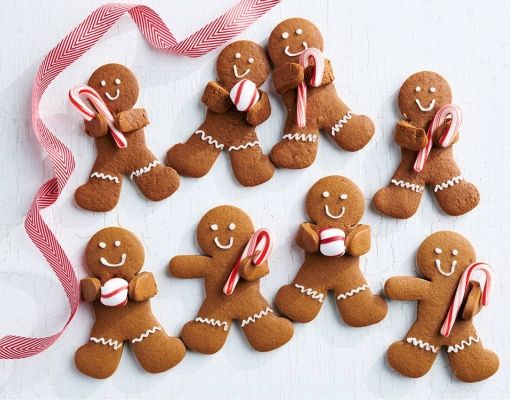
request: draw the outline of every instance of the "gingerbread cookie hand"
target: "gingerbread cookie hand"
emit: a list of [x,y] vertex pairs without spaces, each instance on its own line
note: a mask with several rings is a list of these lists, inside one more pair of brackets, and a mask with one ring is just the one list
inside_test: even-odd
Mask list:
[[387,297],[394,300],[412,301],[421,299],[428,295],[430,288],[430,282],[424,279],[413,277],[404,277],[400,276],[390,278],[385,282],[384,291]]
[[211,80],[207,85],[201,100],[204,105],[209,109],[217,113],[224,113],[230,109],[233,105],[228,91],[216,82]]
[[482,308],[482,295],[483,293],[479,282],[474,281],[470,283],[469,291],[462,309],[461,315],[463,320],[471,321],[481,310]]
[[[330,60],[324,58],[324,69],[322,79],[319,86],[325,86],[333,82],[335,78],[332,68]],[[304,80],[308,86],[317,87],[317,86],[311,84],[312,79],[315,69],[315,65],[310,65],[305,68],[304,73]]]
[[449,129],[451,124],[451,120],[449,120],[439,125],[433,134],[433,142],[434,146],[439,147],[447,148],[458,142],[459,138],[459,132],[455,132],[452,139],[449,143],[443,143],[442,139]]
[[427,145],[428,141],[426,131],[422,128],[418,128],[412,125],[406,121],[399,121],[396,127],[395,132],[395,141],[398,145],[402,147],[410,150],[417,151],[424,149]]
[[352,256],[360,256],[366,254],[370,250],[371,244],[371,233],[370,226],[366,225],[360,224],[351,229],[346,236],[345,240],[346,252]]
[[299,228],[296,240],[296,244],[304,250],[311,253],[319,252],[319,241],[320,243],[319,235],[313,225],[309,223],[302,223]]
[[242,260],[240,265],[239,270],[240,277],[248,281],[254,281],[263,277],[269,274],[269,267],[267,262],[264,262],[256,266],[253,261],[260,253],[260,251],[256,251],[253,255]]
[[157,294],[157,286],[153,274],[149,272],[142,272],[137,275],[130,281],[128,290],[129,298],[135,301],[144,301],[149,299],[153,297]]
[[259,101],[251,108],[247,111],[246,116],[246,120],[250,125],[255,126],[259,125],[268,119],[271,114],[271,107],[268,95],[263,91],[259,89],[260,97]]
[[94,137],[98,137],[105,136],[108,132],[108,124],[106,118],[101,114],[96,114],[90,121],[84,120],[85,131],[89,136]]
[[282,95],[292,89],[296,88],[304,79],[304,68],[299,64],[290,62],[282,65],[276,68],[273,72],[273,83],[278,94]]
[[92,302],[96,300],[100,297],[101,291],[101,284],[100,280],[94,277],[90,277],[80,280],[80,286],[81,298],[86,302]]
[[141,108],[142,109],[135,109],[119,112],[115,117],[115,125],[117,129],[124,133],[128,133],[145,127],[149,124],[149,120],[145,109]]

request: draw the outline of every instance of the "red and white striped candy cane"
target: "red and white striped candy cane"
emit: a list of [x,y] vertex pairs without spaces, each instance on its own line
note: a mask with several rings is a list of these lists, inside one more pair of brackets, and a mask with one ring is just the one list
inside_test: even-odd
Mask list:
[[493,274],[490,266],[482,262],[475,262],[466,269],[461,277],[453,300],[451,304],[447,315],[441,329],[441,335],[448,337],[450,334],[461,306],[467,289],[471,280],[473,282],[472,274],[478,271],[483,271],[485,275],[485,282],[482,293],[482,305],[484,306],[488,305],[490,294],[491,293]]
[[101,113],[106,119],[109,127],[109,131],[118,147],[123,148],[127,148],[127,141],[124,135],[118,130],[116,128],[114,124],[115,119],[107,107],[104,101],[97,92],[93,88],[86,85],[79,85],[72,88],[69,92],[69,99],[73,105],[87,121],[92,120],[97,113],[88,106],[81,98],[80,96],[84,96],[92,103],[99,113]]
[[[299,56],[299,62],[304,68],[308,67],[310,59],[314,59],[314,67],[312,76],[310,80],[310,86],[319,87],[322,81],[324,73],[324,57],[320,50],[316,48],[308,48]],[[299,83],[297,90],[297,98],[296,121],[298,127],[306,127],[306,114],[307,92],[307,86],[304,81]]]
[[414,165],[414,170],[420,173],[423,169],[432,147],[433,143],[433,134],[438,127],[445,122],[448,117],[451,117],[451,121],[447,132],[439,139],[439,143],[442,147],[446,147],[450,145],[455,135],[458,131],[462,123],[462,113],[459,107],[450,103],[440,108],[436,114],[427,131],[427,140],[428,138],[427,146],[419,152]]
[[224,286],[223,291],[228,296],[232,294],[240,278],[239,271],[241,261],[247,257],[252,257],[257,250],[261,252],[253,258],[253,263],[256,267],[267,260],[271,252],[274,241],[274,237],[271,231],[267,229],[260,229],[253,234],[233,268]]

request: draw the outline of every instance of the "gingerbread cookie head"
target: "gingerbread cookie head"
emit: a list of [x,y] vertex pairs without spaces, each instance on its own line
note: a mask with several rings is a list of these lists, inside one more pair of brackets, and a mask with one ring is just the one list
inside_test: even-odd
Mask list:
[[115,114],[127,110],[132,109],[138,99],[139,91],[139,87],[137,79],[133,72],[123,65],[113,63],[104,65],[94,71],[88,81],[88,85],[97,91],[111,112]]
[[467,267],[476,260],[475,250],[466,238],[457,233],[449,231],[441,231],[433,234],[426,238],[419,247],[417,254],[417,265],[419,270],[423,276],[431,280],[450,280],[451,284],[456,286],[460,277]]
[[235,84],[244,79],[252,81],[257,87],[263,84],[267,78],[270,72],[270,66],[269,61],[263,48],[255,42],[243,40],[234,42],[223,49],[219,55],[216,66],[218,79],[229,91]]
[[142,268],[144,261],[144,249],[142,244],[138,238],[126,229],[115,227],[108,227],[97,232],[89,241],[86,247],[85,254],[85,258],[88,268],[92,274],[98,278],[103,284],[113,278],[121,278],[129,282]]
[[417,127],[426,128],[426,125],[433,119],[439,108],[452,102],[452,96],[451,89],[447,81],[440,75],[434,72],[428,71],[422,71],[412,75],[405,81],[401,87],[398,98],[398,102],[399,108],[404,118]]
[[210,256],[220,255],[229,255],[237,253],[245,246],[254,232],[254,227],[248,215],[240,209],[236,207],[224,205],[214,208],[206,213],[199,223],[197,230],[197,239],[200,247],[204,253]]
[[328,176],[317,181],[309,190],[306,199],[306,209],[308,216],[312,222],[322,227],[334,227],[341,228],[353,226],[360,221],[364,213],[364,197],[361,191],[353,182],[346,178],[341,176]]
[[270,35],[268,43],[268,49],[270,58],[275,67],[288,63],[298,63],[300,54],[308,48],[316,48],[323,52],[323,39],[320,30],[314,24],[307,20],[302,18],[290,18],[279,23],[273,30]]

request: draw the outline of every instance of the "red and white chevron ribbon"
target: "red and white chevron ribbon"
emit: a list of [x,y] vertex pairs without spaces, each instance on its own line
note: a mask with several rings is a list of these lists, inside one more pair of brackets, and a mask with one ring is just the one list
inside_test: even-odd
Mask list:
[[54,235],[39,212],[55,203],[66,184],[75,166],[74,158],[71,152],[45,125],[39,114],[39,106],[41,99],[51,82],[66,68],[88,51],[125,13],[129,14],[150,46],[167,53],[183,55],[189,57],[200,57],[228,41],[244,30],[279,2],[279,0],[241,0],[228,11],[179,43],[156,12],[147,6],[127,4],[106,4],[95,10],[50,51],[39,67],[32,90],[32,123],[34,132],[42,147],[48,154],[52,164],[55,177],[44,183],[37,193],[25,221],[25,227],[27,234],[43,255],[58,278],[67,296],[71,310],[70,315],[62,330],[50,336],[37,338],[8,335],[0,338],[0,359],[17,359],[33,356],[43,351],[53,344],[64,331],[75,315],[79,302],[79,285],[71,263]]

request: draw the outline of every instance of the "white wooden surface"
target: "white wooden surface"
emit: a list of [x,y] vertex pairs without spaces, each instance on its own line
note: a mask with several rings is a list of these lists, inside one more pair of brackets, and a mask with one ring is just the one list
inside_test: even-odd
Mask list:
[[[170,333],[178,334],[183,323],[194,317],[203,297],[201,280],[182,281],[166,275],[166,264],[173,255],[198,252],[194,239],[194,227],[203,213],[215,205],[228,203],[240,206],[250,214],[257,226],[273,228],[279,240],[270,262],[272,273],[262,283],[263,293],[271,300],[280,286],[290,281],[301,264],[304,255],[292,242],[298,223],[304,219],[303,200],[308,187],[318,178],[330,174],[343,174],[355,180],[367,196],[367,208],[375,191],[386,184],[398,162],[399,152],[391,136],[397,117],[396,92],[407,75],[426,68],[441,72],[451,83],[455,102],[464,110],[464,128],[455,153],[465,176],[480,187],[483,201],[475,211],[458,219],[442,215],[428,192],[416,217],[401,222],[381,217],[369,208],[363,220],[373,229],[373,249],[362,261],[370,285],[379,291],[385,279],[396,274],[415,275],[414,253],[421,240],[437,229],[455,229],[470,238],[481,258],[490,262],[497,274],[492,305],[475,321],[486,346],[500,354],[501,366],[497,375],[484,383],[465,385],[453,379],[445,355],[440,356],[429,374],[418,381],[404,378],[391,371],[385,362],[385,350],[395,340],[401,339],[414,319],[415,303],[390,302],[388,317],[377,326],[354,330],[340,322],[332,301],[326,302],[318,318],[311,323],[296,326],[294,339],[284,348],[264,355],[251,350],[238,329],[233,329],[224,348],[216,355],[206,356],[190,353],[175,370],[154,376],[144,372],[127,350],[115,375],[106,381],[96,381],[79,374],[73,364],[74,350],[87,341],[92,321],[91,307],[83,305],[67,331],[55,345],[41,355],[21,361],[0,361],[0,397],[125,398],[403,398],[501,398],[510,396],[509,366],[510,344],[508,303],[510,222],[508,172],[510,109],[510,3],[503,1],[474,1],[300,1],[285,1],[240,36],[263,43],[274,25],[286,17],[305,16],[320,26],[326,41],[325,53],[333,61],[337,88],[350,106],[373,117],[378,131],[369,146],[351,155],[322,140],[316,164],[304,171],[278,171],[272,182],[250,190],[235,184],[226,156],[222,156],[210,174],[201,180],[183,179],[181,188],[172,198],[158,204],[145,201],[127,180],[119,207],[114,212],[94,214],[77,208],[72,200],[75,188],[86,180],[94,158],[93,143],[81,130],[81,120],[67,101],[67,89],[84,81],[99,64],[118,61],[134,69],[143,87],[138,104],[147,108],[152,122],[147,131],[149,146],[162,158],[170,145],[186,139],[202,120],[204,110],[199,102],[205,83],[214,77],[214,63],[218,51],[196,60],[164,55],[149,49],[128,16],[121,20],[98,45],[63,73],[50,87],[40,107],[44,120],[77,156],[77,168],[59,202],[44,214],[82,278],[86,275],[82,257],[85,244],[94,231],[109,225],[122,225],[139,235],[147,247],[146,270],[154,272],[161,292],[153,302],[154,312]],[[29,109],[31,84],[42,57],[93,9],[101,4],[101,0],[26,2],[3,0],[0,6],[0,119],[1,125],[0,198],[0,334],[52,335],[66,320],[67,303],[60,285],[24,232],[22,222],[38,186],[50,176],[46,154],[42,154],[31,131]],[[159,12],[180,40],[233,4],[233,0],[213,2],[146,1]],[[284,115],[269,81],[265,87],[272,91],[273,116],[258,130],[264,149],[268,151],[280,138]]]

